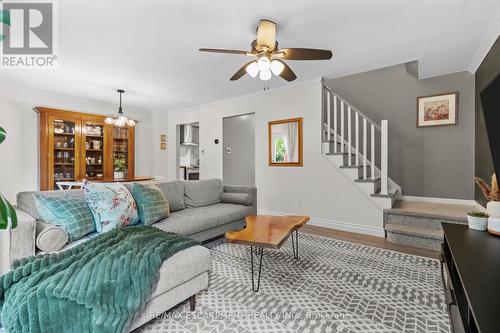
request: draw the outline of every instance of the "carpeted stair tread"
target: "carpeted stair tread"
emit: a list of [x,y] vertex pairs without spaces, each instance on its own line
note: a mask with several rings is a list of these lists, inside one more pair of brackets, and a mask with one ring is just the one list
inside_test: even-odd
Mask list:
[[434,229],[418,227],[405,225],[387,224],[385,226],[385,230],[388,232],[419,237],[428,238],[439,240],[443,240],[443,231],[438,229]]

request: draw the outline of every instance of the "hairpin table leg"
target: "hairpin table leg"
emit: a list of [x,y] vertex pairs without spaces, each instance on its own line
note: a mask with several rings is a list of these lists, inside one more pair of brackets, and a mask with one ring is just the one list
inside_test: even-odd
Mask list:
[[294,259],[298,259],[299,252],[298,230],[294,230],[296,231],[292,231],[291,236],[293,253]]
[[260,281],[262,266],[262,261],[264,250],[262,247],[258,247],[255,252],[258,258],[260,256],[257,281],[257,286],[255,287],[254,266],[254,250],[253,246],[250,247],[251,253],[251,265],[252,285],[252,289],[255,293],[259,290],[260,286]]

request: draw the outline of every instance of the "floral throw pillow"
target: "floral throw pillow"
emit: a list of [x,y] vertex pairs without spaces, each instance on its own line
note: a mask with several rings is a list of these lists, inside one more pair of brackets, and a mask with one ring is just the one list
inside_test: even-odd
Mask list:
[[122,183],[87,183],[84,184],[84,193],[85,201],[91,210],[94,220],[97,232],[104,233],[119,227],[138,224],[139,220],[138,213],[136,204],[132,195]]

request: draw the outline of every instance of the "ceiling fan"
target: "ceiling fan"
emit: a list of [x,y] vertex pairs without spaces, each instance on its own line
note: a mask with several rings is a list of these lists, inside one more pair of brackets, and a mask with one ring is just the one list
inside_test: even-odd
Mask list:
[[279,49],[276,38],[277,28],[276,23],[265,19],[261,19],[257,28],[257,37],[251,44],[251,51],[245,51],[224,49],[200,48],[199,51],[204,52],[222,53],[227,54],[243,55],[258,58],[243,65],[230,79],[232,81],[238,80],[247,73],[254,78],[258,75],[261,80],[271,80],[272,74],[279,76],[287,81],[293,81],[298,77],[287,64],[282,60],[328,60],[332,58],[332,51],[328,50],[304,48],[287,48]]

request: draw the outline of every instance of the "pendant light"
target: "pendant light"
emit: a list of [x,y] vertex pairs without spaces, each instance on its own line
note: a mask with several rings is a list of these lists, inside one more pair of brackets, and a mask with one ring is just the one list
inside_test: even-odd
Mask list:
[[135,126],[136,122],[132,119],[127,117],[123,114],[122,107],[122,95],[125,91],[122,89],[118,89],[117,91],[119,94],[119,104],[118,117],[114,117],[110,116],[105,119],[105,123],[111,125],[117,126],[118,127],[122,127],[126,125],[130,126],[131,127]]

